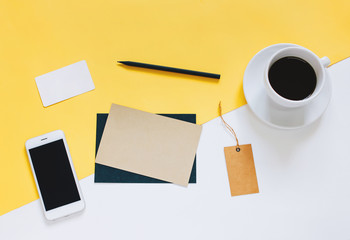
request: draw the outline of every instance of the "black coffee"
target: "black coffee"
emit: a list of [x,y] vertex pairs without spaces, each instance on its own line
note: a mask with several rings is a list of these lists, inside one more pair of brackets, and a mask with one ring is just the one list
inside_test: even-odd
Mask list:
[[302,59],[297,57],[288,56],[280,59],[273,63],[269,70],[268,75],[269,80],[270,84],[276,93],[277,93],[281,96],[290,100],[302,100],[310,96],[314,91],[317,83],[316,74],[313,68],[309,63]]

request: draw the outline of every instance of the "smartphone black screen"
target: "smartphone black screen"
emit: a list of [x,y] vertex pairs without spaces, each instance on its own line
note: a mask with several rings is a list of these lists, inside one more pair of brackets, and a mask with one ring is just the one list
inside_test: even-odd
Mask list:
[[41,193],[46,211],[74,202],[79,201],[80,199],[79,193],[76,185],[63,140],[61,139],[29,150],[35,173]]

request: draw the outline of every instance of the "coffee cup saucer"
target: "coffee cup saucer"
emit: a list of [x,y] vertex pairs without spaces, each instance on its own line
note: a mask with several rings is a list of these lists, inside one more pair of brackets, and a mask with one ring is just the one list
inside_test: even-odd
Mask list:
[[288,47],[303,47],[293,44],[287,44],[284,43],[280,44],[276,44],[268,47],[262,50],[255,55],[248,64],[244,74],[243,85],[244,94],[249,107],[256,116],[268,125],[282,129],[295,129],[307,126],[319,118],[325,111],[330,100],[332,91],[330,78],[327,68],[326,70],[326,79],[324,88],[318,95],[318,96],[305,106],[294,108],[286,108],[279,105],[272,101],[268,95],[267,95],[264,83],[264,72],[268,61],[273,54],[282,49]]

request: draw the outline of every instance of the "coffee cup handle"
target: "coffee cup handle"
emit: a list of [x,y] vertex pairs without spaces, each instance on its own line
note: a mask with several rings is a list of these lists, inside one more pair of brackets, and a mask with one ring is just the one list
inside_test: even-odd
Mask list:
[[322,64],[324,67],[328,67],[330,64],[330,59],[329,58],[325,56],[326,57],[324,57],[320,59]]

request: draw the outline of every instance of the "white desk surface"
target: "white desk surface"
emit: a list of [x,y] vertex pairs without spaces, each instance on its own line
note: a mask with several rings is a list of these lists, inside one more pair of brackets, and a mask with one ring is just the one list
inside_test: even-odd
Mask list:
[[329,69],[333,84],[333,95],[329,106],[322,118],[312,125],[303,129],[290,131],[278,130],[265,125],[253,115],[247,105],[224,115],[226,121],[235,129],[242,144],[252,143],[260,192],[259,194],[231,197],[228,182],[223,147],[233,145],[234,139],[225,131],[219,117],[203,125],[203,130],[197,154],[197,184],[192,184],[187,188],[169,184],[94,184],[92,175],[80,181],[86,202],[86,208],[83,213],[58,222],[50,223],[44,220],[39,200],[35,201],[0,217],[0,239],[153,239],[279,239],[318,239],[350,239],[350,106],[350,58],[336,64]]

